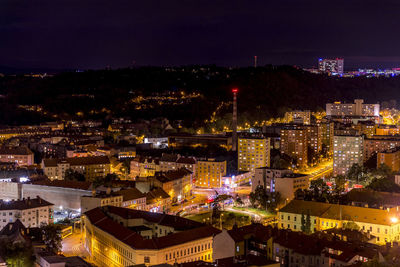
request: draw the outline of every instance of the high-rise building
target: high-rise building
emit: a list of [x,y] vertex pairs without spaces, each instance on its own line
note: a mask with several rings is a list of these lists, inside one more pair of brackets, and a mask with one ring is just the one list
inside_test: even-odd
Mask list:
[[396,136],[383,137],[375,136],[372,138],[366,138],[365,137],[363,146],[364,160],[365,161],[369,159],[376,154],[376,153],[394,149],[400,147],[400,138]]
[[304,127],[307,131],[307,144],[315,153],[315,154],[319,153],[322,149],[322,135],[323,137],[322,131],[323,129],[321,125],[317,124],[312,124],[314,125],[305,125]]
[[214,159],[210,159],[206,160],[197,160],[196,176],[195,185],[201,187],[216,188],[221,187],[222,179],[226,174],[226,167],[227,169],[226,161],[221,161]]
[[311,111],[309,110],[303,110],[305,111],[300,110],[296,110],[294,111],[286,112],[285,115],[285,122],[290,123],[296,123],[308,125],[311,123]]
[[281,131],[281,147],[280,145],[281,152],[291,157],[297,161],[297,167],[307,167],[307,129],[303,127],[284,127]]
[[394,149],[389,150],[382,152],[378,152],[377,157],[377,168],[379,168],[383,164],[387,166],[394,172],[399,172],[400,168],[400,148],[396,148]]
[[318,66],[319,71],[325,73],[327,73],[331,75],[339,75],[343,74],[344,66],[344,60],[341,58],[338,58],[334,59],[319,59]]
[[350,116],[371,117],[375,117],[379,116],[380,108],[380,104],[364,104],[364,99],[355,99],[353,103],[343,103],[339,102],[329,103],[326,104],[326,114],[329,118],[329,116]]
[[324,121],[320,123],[319,124],[321,128],[322,136],[322,143],[327,149],[329,155],[332,155],[333,153],[333,148],[334,128],[334,122],[326,121]]
[[238,142],[237,135],[237,96],[238,90],[239,89],[236,88],[232,89],[233,97],[233,110],[232,129],[232,151],[237,151]]
[[270,138],[260,138],[250,137],[248,138],[239,138],[238,145],[238,171],[247,171],[254,172],[256,168],[263,167],[270,167]]
[[334,146],[333,169],[333,173],[336,177],[336,175],[346,175],[349,170],[353,164],[357,164],[361,166],[363,163],[363,143],[364,139],[363,136],[347,136],[349,135],[342,136],[338,136],[334,135]]

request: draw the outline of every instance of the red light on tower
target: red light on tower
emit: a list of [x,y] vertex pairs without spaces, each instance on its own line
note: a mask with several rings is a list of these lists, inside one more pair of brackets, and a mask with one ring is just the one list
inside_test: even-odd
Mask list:
[[238,92],[238,88],[233,88],[232,91],[233,93],[237,93]]

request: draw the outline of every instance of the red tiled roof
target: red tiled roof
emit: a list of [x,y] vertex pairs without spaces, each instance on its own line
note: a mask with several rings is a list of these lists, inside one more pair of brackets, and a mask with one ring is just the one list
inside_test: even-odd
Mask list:
[[[115,238],[136,249],[160,249],[181,244],[187,242],[209,237],[219,233],[221,231],[211,226],[205,226],[196,222],[193,223],[198,227],[165,236],[159,238],[145,239],[140,235],[108,217],[104,211],[100,208],[95,208],[85,213],[85,214],[92,224],[97,227],[115,237]],[[142,218],[147,221],[161,224],[165,217],[170,215],[139,211],[111,206],[105,207],[105,211],[126,218]],[[179,226],[179,221],[175,226]],[[176,217],[182,219],[184,218]]]
[[62,159],[56,159],[50,158],[52,159],[45,159],[43,160],[45,168],[46,167],[55,167],[60,163],[65,162],[71,165],[71,166],[90,165],[106,164],[110,164],[110,159],[106,156],[92,156],[88,157],[77,157]]
[[50,206],[55,205],[43,199],[38,196],[38,197],[31,199],[26,199],[10,201],[7,202],[0,200],[0,210],[22,210],[35,208],[40,207]]
[[29,148],[24,146],[18,147],[11,147],[1,146],[0,149],[0,154],[5,155],[32,155],[33,153]]
[[196,162],[196,160],[192,157],[180,157],[176,162],[176,163],[185,164],[195,164]]

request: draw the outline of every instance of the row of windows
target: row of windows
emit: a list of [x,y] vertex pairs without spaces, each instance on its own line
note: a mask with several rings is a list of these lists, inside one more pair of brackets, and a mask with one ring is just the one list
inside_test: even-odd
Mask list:
[[[204,244],[196,246],[186,249],[176,251],[165,254],[165,259],[168,260],[174,259],[179,257],[183,257],[187,255],[191,255],[191,254],[200,252],[211,248],[211,243],[207,243],[209,244]],[[209,258],[207,259],[210,259],[210,255]],[[207,247],[208,245],[208,249]]]

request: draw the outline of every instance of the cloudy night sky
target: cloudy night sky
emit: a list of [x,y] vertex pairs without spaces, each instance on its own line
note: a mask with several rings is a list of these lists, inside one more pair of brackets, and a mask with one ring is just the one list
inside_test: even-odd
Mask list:
[[114,68],[131,66],[160,65],[213,64],[225,66],[248,66],[253,64],[253,56],[258,55],[259,65],[272,64],[276,65],[287,64],[305,67],[315,66],[319,57],[344,57],[346,69],[369,67],[380,68],[400,67],[400,35],[398,30],[400,9],[400,0],[339,0],[335,1],[313,0],[257,0],[237,1],[201,0],[142,0],[1,0],[0,5],[0,65],[15,68],[96,69],[108,66]]

